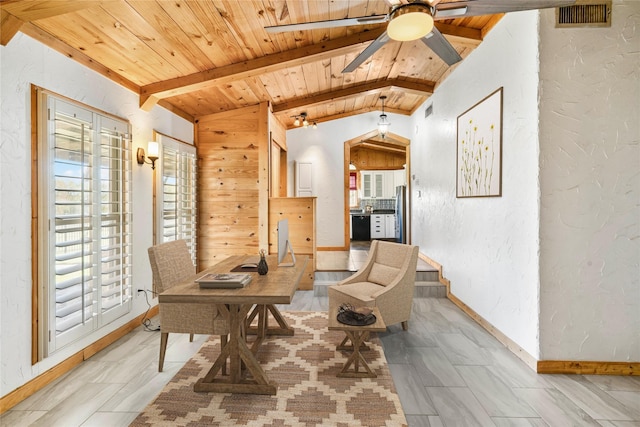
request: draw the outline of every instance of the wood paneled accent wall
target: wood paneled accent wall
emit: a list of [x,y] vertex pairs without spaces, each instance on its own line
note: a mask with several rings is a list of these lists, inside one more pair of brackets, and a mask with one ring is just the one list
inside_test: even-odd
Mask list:
[[268,103],[257,105],[231,111],[200,117],[195,127],[199,165],[198,172],[198,270],[204,269],[231,255],[243,254],[257,255],[260,249],[268,250],[268,224],[269,138],[270,109]]
[[269,189],[269,193],[270,197],[287,197],[287,158],[286,131],[286,127],[275,118],[275,116],[271,115],[269,124],[270,128],[271,146],[270,154],[271,178]]
[[289,240],[295,254],[309,256],[309,261],[300,283],[299,289],[308,290],[313,289],[314,278],[314,274],[316,267],[316,197],[293,197],[289,198],[270,198],[269,203],[269,253],[277,254],[277,243],[278,239],[277,230],[277,224],[280,219],[288,219],[289,225]]

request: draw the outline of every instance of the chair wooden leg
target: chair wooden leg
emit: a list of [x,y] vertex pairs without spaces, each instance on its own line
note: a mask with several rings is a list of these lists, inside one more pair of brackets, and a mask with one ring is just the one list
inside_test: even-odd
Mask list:
[[163,371],[163,367],[169,333],[167,332],[161,332],[160,350],[159,361],[159,367],[158,371],[161,372]]
[[193,342],[194,335],[192,332],[190,335],[190,340],[188,341]]
[[402,328],[405,331],[409,330],[408,329],[408,321],[403,321],[401,322]]

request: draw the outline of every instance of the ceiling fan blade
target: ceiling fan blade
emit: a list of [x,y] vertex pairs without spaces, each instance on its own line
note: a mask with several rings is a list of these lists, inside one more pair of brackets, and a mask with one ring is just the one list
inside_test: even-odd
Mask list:
[[390,39],[386,31],[385,31],[364,50],[349,64],[345,68],[341,73],[348,73],[353,71],[378,50],[387,43]]
[[431,32],[421,39],[425,45],[426,45],[446,63],[450,66],[462,60],[462,58],[452,45],[449,42],[435,26]]
[[459,18],[463,17],[485,15],[495,14],[519,11],[569,6],[575,4],[577,0],[468,0],[448,3],[440,3],[436,5],[434,17],[435,20]]
[[293,31],[309,30],[341,27],[348,26],[365,25],[383,23],[388,21],[388,15],[374,15],[370,16],[330,20],[319,21],[295,24],[290,24],[264,27],[267,32],[274,33]]

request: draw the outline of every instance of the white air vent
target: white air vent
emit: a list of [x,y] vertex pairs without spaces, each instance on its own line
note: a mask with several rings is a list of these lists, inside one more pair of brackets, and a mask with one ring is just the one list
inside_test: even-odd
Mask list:
[[556,28],[587,27],[611,27],[611,9],[612,5],[611,1],[605,1],[599,0],[596,2],[588,0],[581,0],[575,5],[556,8]]
[[425,115],[424,117],[426,118],[432,114],[433,110],[433,106],[431,103],[425,110]]

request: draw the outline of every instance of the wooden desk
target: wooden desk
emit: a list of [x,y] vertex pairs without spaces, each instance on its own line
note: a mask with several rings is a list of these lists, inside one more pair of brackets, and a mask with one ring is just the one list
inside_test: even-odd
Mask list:
[[[229,272],[238,265],[243,263],[248,256],[231,256],[214,266],[193,276],[159,295],[159,303],[188,303],[215,304],[229,323],[229,341],[220,354],[207,374],[194,385],[194,390],[200,392],[218,392],[264,394],[276,394],[278,385],[270,381],[254,355],[265,336],[269,334],[282,334],[293,335],[293,329],[289,327],[274,304],[287,304],[291,302],[308,261],[307,257],[298,255],[295,267],[277,267],[277,260],[275,256],[268,256],[269,271],[267,275],[261,276],[257,273],[248,273],[253,276],[250,284],[243,288],[235,289],[202,289],[194,280],[205,273],[224,273]],[[247,317],[254,304],[257,305],[250,319],[258,315],[258,327],[255,329],[257,336],[250,350],[245,339],[247,327]],[[270,329],[267,320],[267,311],[271,311],[280,327]],[[227,363],[228,358],[230,367],[228,376],[221,375],[221,370]],[[252,375],[248,379],[244,368]]]

